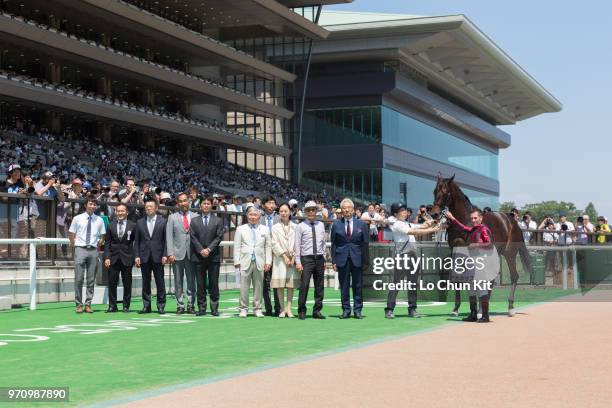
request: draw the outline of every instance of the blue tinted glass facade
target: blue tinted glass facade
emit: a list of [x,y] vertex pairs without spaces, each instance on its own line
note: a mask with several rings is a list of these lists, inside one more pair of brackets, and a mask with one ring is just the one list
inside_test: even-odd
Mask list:
[[[431,204],[434,200],[433,193],[436,181],[410,174],[387,169],[383,169],[382,180],[382,202],[389,203],[406,200],[407,205],[415,209],[422,204]],[[462,187],[462,191],[468,196],[472,204],[480,208],[489,207],[495,210],[499,208],[499,201],[497,196],[477,191]],[[401,192],[400,187],[402,183],[406,183],[406,196]]]
[[498,181],[498,154],[477,146],[450,134],[387,107],[382,106],[382,143],[434,160],[494,179]]

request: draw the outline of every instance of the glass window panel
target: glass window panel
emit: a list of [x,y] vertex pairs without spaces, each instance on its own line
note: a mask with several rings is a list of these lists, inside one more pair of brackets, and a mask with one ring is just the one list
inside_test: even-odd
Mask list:
[[407,116],[387,107],[382,107],[383,143],[435,160],[460,168],[498,180],[498,154],[475,145],[427,124]]

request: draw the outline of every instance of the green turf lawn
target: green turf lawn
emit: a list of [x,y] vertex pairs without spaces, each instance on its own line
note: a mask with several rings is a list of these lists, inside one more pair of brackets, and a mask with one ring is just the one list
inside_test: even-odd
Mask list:
[[[406,318],[406,305],[398,305],[395,320],[384,320],[384,303],[365,304],[363,320],[340,320],[339,292],[326,288],[327,304],[323,310],[327,320],[278,319],[273,317],[240,319],[236,317],[238,291],[222,291],[221,317],[178,317],[170,312],[163,318],[155,313],[145,315],[147,319],[162,319],[166,322],[152,326],[134,325],[134,321],[143,317],[134,312],[106,314],[102,305],[94,307],[95,314],[75,315],[73,303],[41,304],[36,311],[18,309],[0,313],[0,333],[38,335],[47,336],[50,340],[35,342],[12,342],[0,347],[0,360],[3,370],[1,386],[70,386],[70,406],[85,405],[111,400],[182,384],[194,384],[263,367],[278,365],[330,352],[456,323],[460,318],[449,318],[450,304],[421,303],[419,311],[426,316],[420,319]],[[86,334],[78,332],[51,332],[57,325],[76,325],[72,329],[107,330],[112,319],[133,324],[134,330],[114,330],[106,333]],[[506,302],[492,302],[492,311],[501,313],[506,311]],[[558,291],[549,290],[533,301],[549,299],[559,295]],[[55,403],[19,404],[13,406],[62,406],[67,404]],[[167,311],[175,311],[175,300],[168,298]],[[45,328],[37,331],[15,331],[15,329]],[[141,304],[135,301],[131,310],[140,310]],[[184,324],[166,323],[178,320],[192,321]],[[525,306],[528,302],[517,302],[517,306]],[[401,293],[397,301],[406,300]],[[507,317],[494,315],[493,320]],[[90,324],[101,326],[82,326]]]

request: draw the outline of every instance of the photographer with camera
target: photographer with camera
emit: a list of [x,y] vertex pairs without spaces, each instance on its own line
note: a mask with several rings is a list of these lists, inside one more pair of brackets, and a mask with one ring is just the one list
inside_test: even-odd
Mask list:
[[[48,237],[48,229],[47,222],[50,216],[50,211],[51,205],[57,205],[56,200],[63,203],[65,201],[65,197],[60,185],[59,181],[55,174],[50,171],[46,171],[39,182],[34,185],[34,195],[41,197],[46,197],[53,198],[53,201],[41,200],[32,200],[33,207],[37,207],[38,217],[33,227],[34,233],[36,237]],[[45,257],[47,254],[47,246],[38,246],[39,256]]]
[[126,188],[119,193],[121,203],[128,205],[129,210],[129,214],[128,219],[131,221],[136,221],[140,216],[140,211],[133,206],[140,204],[144,204],[140,197],[140,193],[135,183],[134,178],[128,177],[126,180]]
[[[8,176],[4,183],[2,190],[8,193],[17,194],[24,189],[24,184],[22,178],[21,166],[15,163],[8,166]],[[10,221],[11,230],[10,235],[11,238],[17,238],[18,224],[19,202],[10,198],[5,201],[10,205],[8,217]]]

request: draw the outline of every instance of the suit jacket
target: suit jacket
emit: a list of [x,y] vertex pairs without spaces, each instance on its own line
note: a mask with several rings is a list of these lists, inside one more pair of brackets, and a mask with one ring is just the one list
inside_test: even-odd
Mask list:
[[134,249],[136,223],[127,219],[126,222],[123,238],[119,238],[117,228],[118,222],[116,218],[109,223],[106,233],[104,248],[104,259],[110,259],[112,265],[120,260],[125,265],[130,266],[134,264]]
[[[208,225],[206,229],[204,226],[203,216],[197,216],[192,219],[190,226],[191,256],[191,260],[197,262],[201,262],[205,260],[212,262],[220,262],[221,259],[219,246],[222,240],[225,229],[222,220],[213,214],[209,213]],[[199,253],[206,248],[210,249],[210,254],[206,259]]]
[[151,258],[154,263],[161,263],[162,257],[166,256],[166,227],[167,221],[165,218],[158,214],[155,223],[152,236],[149,233],[147,226],[147,216],[139,219],[136,223],[136,230],[134,248],[135,257],[140,257],[142,263],[147,263]]
[[[192,260],[190,246],[190,227],[186,232],[183,225],[183,215],[181,212],[177,212],[170,215],[167,220],[166,231],[166,243],[168,256],[175,256],[177,261],[180,261],[186,258]],[[190,225],[191,220],[197,216],[197,214],[191,211],[187,211],[188,225]]]
[[[280,215],[276,213],[273,213],[272,216],[272,225],[274,225],[280,222]],[[267,227],[267,214],[263,213],[260,217],[260,225],[263,225]]]
[[265,264],[272,264],[272,244],[269,229],[263,225],[258,225],[255,231],[257,239],[253,242],[252,232],[249,223],[240,226],[235,230],[234,247],[234,265],[240,264],[241,270],[247,270],[251,262],[251,257],[254,251],[255,253],[257,268],[263,270]]
[[346,234],[346,224],[344,218],[335,221],[332,226],[330,235],[331,247],[332,263],[340,267],[345,266],[349,257],[355,267],[360,267],[369,263],[369,255],[368,251],[369,241],[369,228],[363,221],[353,217],[353,228],[349,239]]

